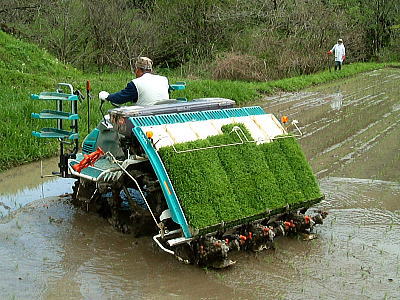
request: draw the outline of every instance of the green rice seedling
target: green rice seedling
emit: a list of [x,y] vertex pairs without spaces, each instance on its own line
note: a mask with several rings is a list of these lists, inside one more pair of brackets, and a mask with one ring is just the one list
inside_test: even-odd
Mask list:
[[289,163],[293,173],[306,199],[316,199],[322,196],[318,185],[317,180],[312,171],[299,145],[296,140],[292,137],[293,138],[283,138],[275,141],[279,143],[281,148]]
[[18,222],[17,220],[16,223],[15,222],[17,229],[21,230],[19,229],[22,229],[22,227]]
[[281,191],[282,196],[287,204],[290,204],[306,200],[306,199],[294,175],[285,155],[280,147],[279,143],[275,142],[265,144],[261,145],[265,159],[270,169],[273,170],[275,177]]
[[[240,146],[234,151],[239,154],[240,161],[244,163],[243,169],[245,173],[245,176],[249,183],[248,185],[253,185],[253,193],[245,195],[244,197],[258,213],[277,208],[282,200],[282,196],[273,174],[266,163],[262,153],[261,148],[254,143],[246,143]],[[231,124],[223,127],[222,131],[226,133],[231,132],[233,127],[236,126],[240,127],[242,131],[248,140],[252,140],[250,134],[242,124]]]
[[[160,149],[160,154],[163,158],[165,166],[169,173],[172,182],[184,209],[188,214],[188,218],[191,225],[197,228],[203,228],[207,226],[217,224],[224,221],[237,219],[241,214],[240,206],[236,205],[234,195],[230,187],[229,180],[214,149],[182,153],[175,153],[173,149],[167,147],[168,150]],[[205,147],[210,145],[209,141],[205,140],[200,140],[194,142],[181,144],[176,146],[178,150],[194,149]],[[203,210],[202,214],[198,217],[196,213],[200,210]],[[202,218],[203,215],[209,216],[209,218]],[[168,154],[165,153],[169,150]]]
[[268,210],[272,210],[282,206],[283,197],[282,192],[279,188],[275,175],[271,170],[266,162],[260,147],[254,144],[250,144],[243,148],[242,151],[248,158],[248,169],[251,176],[253,178],[257,188],[257,192],[259,196],[256,208],[262,211]]
[[[241,209],[244,209],[251,214],[255,214],[257,212],[253,207],[251,199],[257,198],[256,186],[247,172],[246,158],[242,156],[238,150],[243,146],[239,145],[237,146],[232,146],[220,148],[217,148],[216,152],[223,168],[228,177],[230,184],[233,193],[235,197],[235,202],[239,202]],[[236,133],[227,133],[225,134],[209,138],[212,145],[223,145],[240,142]],[[240,185],[244,188],[235,188]]]
[[163,148],[159,150],[164,160],[164,164],[168,171],[172,183],[181,203],[187,217],[192,226],[203,226],[204,222],[218,223],[218,218],[213,210],[202,209],[205,205],[207,200],[212,202],[213,199],[205,199],[202,189],[198,189],[198,183],[203,177],[201,170],[197,169],[191,153],[184,153],[176,156],[172,148]]
[[[306,197],[303,186],[304,182],[303,178],[310,175],[311,170],[302,155],[300,148],[290,144],[296,142],[290,138],[287,146],[281,147],[281,143],[275,142],[258,145],[252,142],[237,145],[223,146],[240,142],[238,135],[231,130],[235,126],[240,127],[242,131],[239,135],[244,135],[250,140],[250,134],[242,124],[233,124],[222,127],[223,134],[192,142],[184,143],[175,145],[177,152],[171,147],[162,147],[159,152],[189,223],[194,228],[201,229],[222,223],[231,222],[264,214],[270,210],[285,208],[289,204],[293,204],[316,199],[315,195],[320,196],[318,185],[312,180],[313,185]],[[197,149],[211,146],[219,146],[209,149]],[[177,153],[184,150],[196,150],[196,151]],[[295,153],[284,154],[289,150]],[[292,165],[301,163],[300,167]]]

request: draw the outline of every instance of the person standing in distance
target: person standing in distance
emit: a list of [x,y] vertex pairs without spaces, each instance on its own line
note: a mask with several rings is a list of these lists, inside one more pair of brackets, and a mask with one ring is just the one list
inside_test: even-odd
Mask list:
[[339,37],[337,44],[334,45],[332,49],[328,51],[328,54],[330,54],[334,53],[335,59],[335,71],[337,70],[341,70],[342,64],[346,57],[345,56],[345,48],[343,44],[343,40],[340,38]]
[[140,106],[146,106],[153,105],[160,101],[169,99],[169,85],[167,77],[152,74],[153,68],[153,64],[152,60],[146,57],[139,57],[135,64],[135,74],[136,78],[129,82],[125,88],[118,92],[111,94],[105,91],[101,91],[99,94],[99,99],[103,101],[105,100],[117,104],[123,104],[128,102],[132,102]]

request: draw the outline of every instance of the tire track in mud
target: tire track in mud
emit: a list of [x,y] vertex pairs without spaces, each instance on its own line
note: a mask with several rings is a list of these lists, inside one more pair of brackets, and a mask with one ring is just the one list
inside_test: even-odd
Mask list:
[[[301,127],[302,132],[308,132],[304,134],[302,138],[305,138],[313,135],[319,131],[323,130],[336,123],[338,123],[343,119],[330,119],[326,117],[318,121],[315,121],[311,123],[305,125]],[[379,96],[380,95],[369,95],[362,97],[355,100],[355,102],[359,102],[362,100],[366,100],[373,99]],[[365,107],[364,109],[366,109],[370,106],[374,104],[378,104],[380,103],[384,100],[380,100],[379,103],[378,102],[372,103]],[[341,107],[345,108],[350,106],[350,104],[346,104]],[[355,112],[348,116],[351,117],[355,115]],[[319,123],[327,123],[324,125],[319,125]]]
[[[293,102],[302,100],[302,101],[289,108],[301,107],[307,104],[307,98],[318,96],[321,93],[317,92],[300,92],[298,93],[284,93],[277,96],[267,97],[264,99],[270,102],[267,108],[273,108],[285,105],[285,104],[289,104]],[[347,93],[343,100],[346,100],[360,93],[360,92],[375,88],[382,88],[382,83],[392,83],[399,79],[400,79],[400,76],[396,74],[391,74],[382,78],[390,78],[390,80],[384,80],[379,83],[375,83],[377,81],[375,80],[373,81],[374,83],[368,85],[367,87],[361,87]],[[332,95],[327,95],[321,98],[322,100],[330,97]],[[336,90],[338,89],[336,86]],[[375,75],[378,76],[378,74]]]
[[[326,175],[335,170],[342,168],[371,151],[388,135],[396,135],[400,117],[400,113],[396,106],[398,102],[398,88],[397,82],[400,77],[397,73],[388,75],[381,78],[382,71],[364,74],[363,79],[368,78],[366,82],[362,81],[357,78],[348,80],[338,88],[341,93],[323,94],[317,91],[307,92],[303,94],[287,95],[285,100],[281,103],[283,97],[274,99],[270,104],[264,104],[266,110],[278,114],[285,108],[285,115],[300,119],[301,129],[304,135],[299,139],[314,169],[320,177]],[[338,106],[334,106],[334,101],[339,101]]]
[[[382,123],[386,123],[392,120],[396,120],[398,113],[393,112],[389,112],[382,115],[383,112],[389,110],[392,105],[388,102],[384,103],[380,102],[371,102],[359,109],[353,107],[349,107],[346,112],[331,119],[326,125],[318,127],[311,131],[306,131],[305,135],[300,139],[305,148],[310,149],[309,151],[311,155],[310,159],[311,161],[340,147],[341,147],[350,142],[357,142],[357,138],[368,133],[379,132],[378,128]],[[320,142],[312,147],[316,139]],[[386,131],[386,132],[395,127],[391,125]],[[329,139],[323,137],[331,135]]]
[[[291,111],[286,115],[294,117],[306,109],[320,106],[320,105],[325,103],[325,101],[330,100],[336,96],[337,92],[330,94],[320,96],[320,92],[302,92],[293,94],[291,93],[286,93],[282,95],[269,98],[270,97],[266,97],[265,100],[270,103],[266,107],[267,110],[279,111],[283,109]],[[348,93],[341,99],[345,103],[343,106],[353,105],[351,101],[345,102],[350,99],[354,96],[359,95],[363,91],[379,87],[381,90],[382,86],[381,83],[374,83],[376,84],[371,84],[364,88],[365,87],[358,88],[354,91]],[[382,81],[385,83],[393,83],[396,79],[400,78],[397,74],[391,74],[384,78],[396,76],[390,80]],[[322,122],[318,119],[313,122]],[[307,122],[307,125],[311,125],[313,123]],[[291,105],[285,105],[287,104],[293,104]]]
[[[388,113],[384,115],[384,117],[374,122],[359,130],[345,139],[325,149],[310,159],[312,161],[320,159],[322,157],[330,157],[331,166],[327,169],[319,170],[316,174],[320,176],[325,173],[331,173],[334,169],[341,168],[349,164],[353,163],[355,159],[363,155],[374,147],[380,145],[383,138],[398,129],[400,124],[400,114]],[[386,123],[392,123],[388,127]]]

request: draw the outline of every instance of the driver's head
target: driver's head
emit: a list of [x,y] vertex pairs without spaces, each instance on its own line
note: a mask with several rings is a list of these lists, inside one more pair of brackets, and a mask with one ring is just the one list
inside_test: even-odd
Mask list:
[[138,57],[135,64],[135,71],[136,77],[139,77],[146,73],[152,72],[153,68],[153,64],[152,60],[146,57]]

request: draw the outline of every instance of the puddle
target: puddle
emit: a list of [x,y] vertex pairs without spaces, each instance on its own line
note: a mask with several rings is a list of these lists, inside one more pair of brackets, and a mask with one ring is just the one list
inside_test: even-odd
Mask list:
[[37,162],[14,168],[0,174],[0,217],[5,216],[14,211],[37,199],[54,196],[56,196],[72,192],[73,179],[64,179],[57,177],[44,177],[51,175],[51,172],[55,171],[58,163],[57,159],[52,159],[41,162]]
[[[59,180],[41,179],[38,164],[21,167],[0,175],[1,202],[10,207],[11,214],[0,220],[0,298],[46,298],[97,299],[122,298],[157,299],[161,298],[266,299],[396,299],[400,298],[400,133],[399,129],[400,115],[399,105],[400,101],[400,69],[383,69],[306,90],[300,93],[277,95],[266,99],[260,104],[279,117],[284,114],[299,120],[304,136],[299,140],[318,178],[326,199],[317,206],[330,212],[324,224],[315,228],[319,238],[306,242],[299,238],[282,238],[277,241],[276,250],[257,253],[239,253],[232,256],[239,262],[232,268],[220,271],[207,270],[182,264],[153,246],[150,238],[136,238],[118,233],[102,218],[74,209],[65,198],[48,197],[70,191],[70,184]],[[46,161],[47,172],[53,170],[48,166]]]

